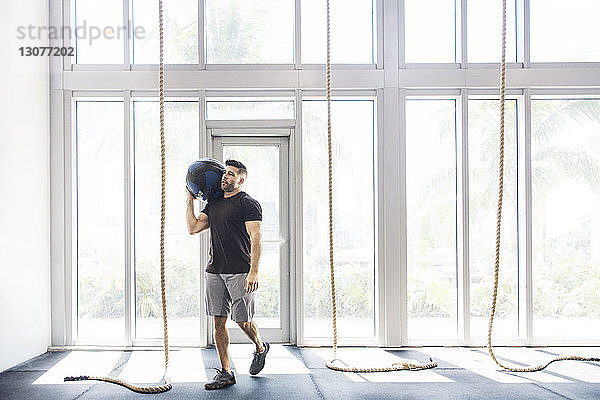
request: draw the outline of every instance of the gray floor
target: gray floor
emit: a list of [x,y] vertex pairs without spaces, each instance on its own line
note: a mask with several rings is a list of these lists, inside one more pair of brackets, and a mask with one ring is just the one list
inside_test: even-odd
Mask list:
[[[298,348],[291,346],[273,345],[264,370],[257,376],[250,376],[247,371],[253,348],[249,345],[232,345],[231,358],[236,372],[237,384],[218,391],[206,391],[201,384],[215,373],[212,367],[219,366],[215,349],[173,349],[170,353],[170,374],[174,384],[172,390],[162,394],[144,395],[131,392],[119,386],[95,381],[63,383],[62,377],[68,375],[111,375],[137,383],[158,381],[162,375],[162,353],[158,351],[80,351],[47,353],[0,373],[0,400],[21,399],[130,399],[146,397],[170,399],[225,398],[258,399],[484,399],[600,399],[600,363],[566,361],[553,364],[543,372],[515,374],[499,371],[483,348],[455,348],[429,347],[399,350],[352,348],[340,349],[338,355],[345,363],[363,366],[386,366],[402,358],[421,361],[436,360],[440,366],[432,370],[358,374],[340,373],[329,370],[324,366],[324,360],[330,357],[331,349]],[[496,348],[496,354],[502,361],[520,365],[538,363],[560,354],[599,357],[600,348]]]

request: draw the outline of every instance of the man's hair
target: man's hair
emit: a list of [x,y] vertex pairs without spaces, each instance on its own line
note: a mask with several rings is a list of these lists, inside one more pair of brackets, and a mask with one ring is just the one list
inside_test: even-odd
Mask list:
[[226,166],[232,166],[238,169],[238,173],[244,177],[248,176],[247,175],[247,169],[245,165],[239,161],[231,159],[227,159],[225,163]]

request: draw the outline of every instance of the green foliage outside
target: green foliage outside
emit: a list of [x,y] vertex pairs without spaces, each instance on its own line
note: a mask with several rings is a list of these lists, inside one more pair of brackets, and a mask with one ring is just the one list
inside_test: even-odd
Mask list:
[[[373,268],[363,267],[350,264],[336,267],[336,302],[338,317],[365,318],[371,318],[374,314],[374,285]],[[331,314],[331,291],[329,267],[325,265],[316,272],[304,276],[304,314],[306,318],[329,318]]]
[[90,318],[118,318],[124,316],[124,284],[122,270],[111,267],[111,265],[103,265],[97,260],[93,267],[89,265],[85,270],[85,274],[79,277],[78,288],[79,295],[78,312],[81,317]]
[[[168,317],[175,318],[195,317],[199,315],[199,277],[197,264],[184,263],[179,260],[166,260],[166,268],[165,275]],[[137,264],[136,285],[136,308],[137,316],[143,318],[162,318],[162,312],[160,278],[160,266],[156,263],[145,260]]]

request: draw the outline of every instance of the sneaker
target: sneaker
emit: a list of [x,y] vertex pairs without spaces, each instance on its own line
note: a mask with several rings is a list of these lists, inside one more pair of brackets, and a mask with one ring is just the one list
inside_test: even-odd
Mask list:
[[218,371],[211,381],[206,382],[204,386],[206,390],[213,390],[222,388],[228,385],[231,385],[236,383],[235,377],[233,371],[230,374],[223,369],[218,369],[214,368]]
[[264,351],[260,353],[258,352],[254,352],[254,356],[249,371],[250,375],[255,375],[259,373],[264,367],[266,356],[270,348],[269,342],[263,342]]

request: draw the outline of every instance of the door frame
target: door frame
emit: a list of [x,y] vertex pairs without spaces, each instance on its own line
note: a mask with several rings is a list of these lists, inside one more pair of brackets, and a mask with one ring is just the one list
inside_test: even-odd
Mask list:
[[[279,169],[280,205],[279,209],[280,231],[280,238],[266,241],[280,244],[280,328],[267,328],[259,327],[263,339],[277,343],[295,343],[295,320],[296,294],[294,288],[295,267],[292,256],[291,235],[292,215],[291,211],[294,207],[289,203],[293,197],[291,192],[292,186],[291,174],[293,163],[292,155],[290,151],[290,139],[293,135],[295,124],[295,120],[206,120],[209,156],[218,159],[222,158],[223,145],[238,145],[279,146]],[[238,327],[229,330],[230,343],[247,343],[248,339]],[[207,344],[214,344],[214,329],[211,318],[207,316]]]

